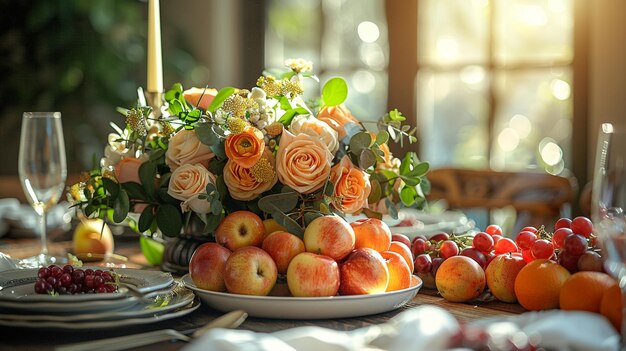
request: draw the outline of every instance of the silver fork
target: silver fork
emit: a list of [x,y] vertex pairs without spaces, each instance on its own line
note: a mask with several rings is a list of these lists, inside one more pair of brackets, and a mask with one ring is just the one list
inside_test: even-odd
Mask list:
[[180,332],[173,329],[165,329],[142,333],[105,339],[62,345],[55,348],[56,351],[117,351],[151,344],[163,341],[176,340],[187,342],[202,335],[212,328],[236,328],[244,322],[247,317],[247,313],[241,310],[237,310],[225,314],[213,320],[202,327],[194,331],[191,336],[184,335]]

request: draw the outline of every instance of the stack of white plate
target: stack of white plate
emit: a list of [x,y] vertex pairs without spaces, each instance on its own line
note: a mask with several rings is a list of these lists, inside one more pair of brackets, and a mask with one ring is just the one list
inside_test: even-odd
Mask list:
[[[23,269],[0,272],[0,326],[6,326],[36,328],[72,329],[111,328],[157,322],[185,315],[199,308],[199,302],[193,292],[174,280],[170,273],[122,268],[112,269],[120,278],[120,282],[143,294],[141,298],[129,293],[127,288],[121,287],[114,293],[62,295],[35,294],[34,285],[37,278],[37,269]],[[103,269],[100,267],[84,267],[95,269]]]

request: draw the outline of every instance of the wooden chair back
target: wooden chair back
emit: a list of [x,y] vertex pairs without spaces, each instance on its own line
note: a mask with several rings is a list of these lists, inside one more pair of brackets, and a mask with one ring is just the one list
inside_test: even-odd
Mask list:
[[538,226],[545,225],[548,230],[552,230],[553,225],[558,218],[569,214],[562,211],[569,208],[574,201],[577,188],[576,178],[553,175],[547,173],[527,171],[519,172],[450,168],[430,169],[427,177],[431,184],[431,191],[427,197],[430,201],[443,198],[451,209],[483,209],[490,210],[511,206],[516,210],[517,216],[513,230],[518,230],[527,225]]

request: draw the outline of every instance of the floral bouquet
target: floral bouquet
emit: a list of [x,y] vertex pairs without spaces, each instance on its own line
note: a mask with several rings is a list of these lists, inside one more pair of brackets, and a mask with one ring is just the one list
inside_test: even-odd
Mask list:
[[158,231],[169,237],[189,233],[192,226],[195,235],[210,236],[223,217],[237,210],[250,210],[266,218],[272,218],[290,232],[301,236],[307,223],[319,216],[332,214],[377,217],[388,214],[396,219],[400,206],[423,207],[428,186],[425,176],[430,165],[420,161],[414,152],[408,152],[400,159],[392,156],[387,143],[391,140],[401,143],[415,141],[415,130],[401,123],[406,119],[395,109],[378,120],[378,132],[368,132],[343,104],[348,94],[347,83],[341,78],[332,78],[324,84],[320,99],[303,101],[304,79],[317,79],[312,73],[311,63],[298,59],[286,61],[287,71],[264,73],[251,90],[228,87],[219,90],[194,88],[186,90],[178,83],[165,93],[162,111],[154,111],[143,103],[132,109],[118,109],[126,117],[124,129],[112,124],[116,132],[109,135],[104,156],[84,180],[71,187],[70,198],[88,217],[98,217],[119,223],[129,219],[129,213],[140,214],[130,224],[137,232],[154,233]]

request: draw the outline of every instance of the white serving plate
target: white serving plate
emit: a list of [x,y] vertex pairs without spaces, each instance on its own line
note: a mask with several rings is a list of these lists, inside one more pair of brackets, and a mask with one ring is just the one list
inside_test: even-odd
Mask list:
[[403,290],[378,294],[304,298],[304,297],[252,296],[209,291],[196,287],[188,273],[180,280],[188,288],[192,290],[209,306],[219,311],[226,312],[240,309],[245,311],[251,316],[255,317],[285,319],[323,319],[356,317],[391,311],[404,305],[414,297],[422,286],[422,281],[418,278],[418,284]]
[[[33,303],[43,303],[58,304],[69,303],[73,304],[81,302],[110,300],[121,299],[127,297],[127,295],[122,288],[120,292],[101,294],[52,295],[44,294],[36,294],[34,291],[34,284],[37,278],[37,268],[31,269],[19,269],[0,272],[0,306],[6,307],[6,303],[14,304]],[[168,273],[157,271],[152,271],[122,268],[109,269],[100,267],[80,267],[83,269],[91,268],[92,269],[111,270],[120,275],[120,282],[133,286],[142,293],[146,293],[168,287],[173,283],[173,277]]]
[[474,228],[474,223],[465,216],[462,212],[454,211],[446,211],[438,214],[428,213],[414,209],[402,209],[399,214],[399,219],[411,218],[419,222],[413,226],[390,226],[392,233],[395,233],[407,235],[411,240],[418,235],[422,235],[428,238],[439,232],[456,233],[463,233]]
[[28,314],[0,313],[0,321],[55,322],[71,322],[94,321],[117,320],[132,318],[138,318],[161,314],[183,307],[191,303],[195,299],[195,294],[178,282],[171,290],[162,292],[152,297],[152,303],[146,303],[140,302],[128,308],[120,310],[112,311],[107,309],[99,312],[85,313],[79,313],[67,315],[43,314]]
[[168,320],[186,315],[197,309],[200,305],[199,299],[195,299],[187,305],[168,312],[153,313],[143,317],[136,317],[111,320],[98,321],[94,320],[90,321],[71,322],[57,321],[21,321],[0,319],[0,326],[20,327],[24,328],[47,329],[79,330],[108,329],[135,325],[148,324]]

